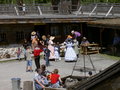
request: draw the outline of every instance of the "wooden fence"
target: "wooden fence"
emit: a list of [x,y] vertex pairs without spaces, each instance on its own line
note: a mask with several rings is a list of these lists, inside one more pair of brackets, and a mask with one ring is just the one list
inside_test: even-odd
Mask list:
[[66,4],[62,5],[64,4],[60,5],[62,4],[56,5],[47,4],[31,5],[27,5],[21,6],[10,4],[9,6],[8,4],[0,5],[0,15],[18,15],[16,16],[23,15],[38,15],[49,14],[64,15],[74,15],[78,16],[82,15],[93,16],[106,16],[104,17],[112,16],[119,17],[120,15],[120,3],[115,4],[113,3],[114,4],[102,3],[92,3],[94,4],[82,5],[77,6],[75,5]]

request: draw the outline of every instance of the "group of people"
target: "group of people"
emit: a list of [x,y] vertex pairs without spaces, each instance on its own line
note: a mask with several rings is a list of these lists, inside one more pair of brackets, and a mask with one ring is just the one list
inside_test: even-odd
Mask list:
[[[41,90],[47,86],[50,87],[55,87],[57,88],[61,86],[62,80],[60,79],[60,75],[58,73],[58,69],[56,69],[52,72],[47,72],[45,68],[49,66],[50,66],[50,62],[48,61],[52,61],[61,60],[60,57],[60,47],[61,49],[59,42],[55,43],[52,41],[56,38],[53,36],[49,36],[51,35],[45,36],[44,34],[41,38],[40,35],[38,32],[33,31],[32,33],[31,31],[31,44],[27,42],[27,40],[25,39],[23,44],[24,50],[24,56],[27,62],[26,71],[27,72],[33,72],[32,67],[32,58],[31,54],[33,54],[35,64],[36,68],[35,71],[37,72],[37,76],[36,74],[34,79],[35,83],[35,86],[36,90]],[[69,61],[76,61],[79,56],[79,49],[78,51],[79,42],[77,41],[77,37],[79,37],[82,35],[78,32],[73,30],[72,32],[71,30],[71,35],[68,35],[65,41],[60,45],[64,45],[65,47],[65,53],[64,58],[66,62]],[[45,65],[40,65],[40,56],[41,52],[44,52],[44,55]],[[84,41],[81,43],[85,43]],[[86,39],[85,37],[84,39]]]
[[[40,37],[39,33],[38,33],[34,31],[31,34],[31,44],[28,43],[26,39],[25,40],[23,44],[24,50],[24,56],[27,62],[26,71],[27,72],[33,72],[32,65],[32,53],[33,55],[36,68],[35,70],[37,73],[34,78],[35,85],[35,89],[37,90],[41,90],[46,87],[54,88],[58,88],[61,87],[62,80],[61,79],[59,74],[57,73],[59,72],[58,69],[56,69],[52,72],[47,71],[46,68],[46,67],[50,65],[50,62],[48,61],[55,59],[60,59],[58,58],[59,56],[59,48],[58,44],[60,43],[55,44],[53,43],[53,39],[56,37],[50,36],[46,37],[45,35],[42,36],[42,40],[41,41]],[[40,64],[40,58],[41,52],[44,52],[44,59],[46,63],[43,65]]]
[[[78,48],[79,46],[79,41],[78,43],[77,38],[81,36],[81,34],[79,32],[75,31],[71,31],[72,35],[68,35],[67,38],[64,43],[66,46],[65,57],[65,61],[76,61],[78,59],[80,51]],[[86,48],[83,48],[89,44],[89,42],[86,37],[83,37],[80,45],[82,48],[81,48],[84,53],[86,50]]]
[[[40,53],[43,52],[44,52],[44,56],[45,64],[46,66],[50,66],[50,62],[48,61],[52,61],[61,60],[60,54],[60,50],[61,46],[60,46],[59,42],[55,43],[52,41],[56,38],[54,36],[50,36],[50,35],[47,36],[43,35],[40,39],[40,35],[39,32],[32,31],[34,32],[31,32],[31,44],[27,42],[26,38],[24,41],[23,48],[24,46],[24,56],[27,61],[27,65],[31,67],[28,68],[27,66],[26,71],[32,71],[31,68],[32,58],[31,54],[35,55],[34,56],[34,60],[36,67],[36,69],[39,69],[40,67]],[[76,61],[79,56],[79,49],[78,51],[79,42],[77,41],[77,37],[79,37],[82,35],[78,32],[73,30],[72,32],[71,30],[71,35],[68,35],[65,41],[60,45],[64,45],[65,46],[64,51],[65,49],[65,53],[64,57],[65,61]],[[83,37],[83,39],[81,43],[81,44],[90,43],[87,40],[87,38]],[[18,47],[18,53],[17,55],[19,59],[20,57],[20,50]]]
[[[40,59],[40,52],[44,51],[42,52],[44,52],[44,56],[46,56],[44,58],[46,62],[46,66],[49,66],[50,64],[49,60],[50,61],[54,61],[61,60],[60,53],[60,46],[59,42],[56,43],[52,41],[56,38],[53,36],[49,36],[51,35],[46,36],[44,35],[43,34],[42,39],[41,41],[40,36],[38,32],[33,31],[31,34],[32,45],[30,46],[32,46],[32,50],[34,51],[35,64],[37,68],[40,68],[40,64],[38,64],[38,63]],[[72,32],[71,30],[71,35],[68,35],[66,41],[65,39],[64,45],[66,46],[65,57],[65,61],[76,61],[78,57],[79,53],[78,46],[79,44],[77,40],[77,37],[79,37],[82,35],[78,32],[73,30]]]
[[[51,35],[45,36],[44,34],[41,38],[39,32],[34,32],[36,31],[31,32],[31,44],[25,39],[23,44],[24,50],[24,56],[26,61],[27,59],[27,66],[31,66],[26,68],[26,71],[32,71],[31,64],[32,66],[32,58],[31,54],[33,54],[34,58],[35,66],[36,64],[36,69],[39,69],[40,67],[40,56],[41,52],[44,52],[44,56],[45,64],[46,66],[50,66],[50,62],[48,61],[54,61],[61,60],[60,53],[61,46],[63,45],[65,46],[64,51],[65,49],[64,60],[67,61],[76,61],[79,56],[79,48],[78,50],[79,42],[77,41],[77,37],[79,37],[82,35],[78,32],[73,30],[72,32],[71,30],[71,35],[68,35],[65,41],[63,42],[65,43],[59,44],[59,42],[56,43],[52,41],[56,38],[53,36],[49,36]],[[81,43],[82,45],[86,43],[90,43],[88,42],[86,37],[83,37],[83,39]],[[21,51],[19,47],[18,50],[17,55],[18,59],[20,59],[20,55]]]
[[62,81],[60,75],[57,73],[59,72],[58,69],[54,69],[53,72],[51,72],[47,70],[46,71],[46,67],[43,63],[43,65],[41,65],[41,68],[36,70],[37,72],[35,75],[34,79],[35,83],[34,81],[35,85],[35,90],[42,90],[46,87],[53,88],[58,88],[62,87]]

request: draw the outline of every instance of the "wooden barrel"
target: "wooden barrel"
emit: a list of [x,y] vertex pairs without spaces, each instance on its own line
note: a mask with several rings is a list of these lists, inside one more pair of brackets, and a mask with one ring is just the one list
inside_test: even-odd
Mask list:
[[23,84],[23,90],[33,90],[33,81],[24,81]]

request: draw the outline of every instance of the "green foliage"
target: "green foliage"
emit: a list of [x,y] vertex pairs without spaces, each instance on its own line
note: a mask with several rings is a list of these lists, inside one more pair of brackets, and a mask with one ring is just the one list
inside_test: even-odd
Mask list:
[[[80,3],[107,3],[105,2],[110,3],[120,3],[120,0],[79,0]],[[47,3],[61,1],[59,0],[24,0],[22,1],[26,4],[30,4],[37,3],[35,4],[43,3]],[[17,4],[15,3],[19,0],[0,0],[0,4]],[[73,0],[71,0],[71,1],[72,1]]]
[[[52,1],[50,0],[23,0],[23,3],[27,4],[40,3],[48,3]],[[16,4],[18,0],[0,0],[0,4]],[[20,1],[21,0],[19,0],[19,1]]]
[[16,2],[16,0],[0,0],[0,4],[15,4]]
[[120,0],[80,0],[81,3],[120,3]]
[[35,0],[35,3],[46,3],[50,2],[50,0]]

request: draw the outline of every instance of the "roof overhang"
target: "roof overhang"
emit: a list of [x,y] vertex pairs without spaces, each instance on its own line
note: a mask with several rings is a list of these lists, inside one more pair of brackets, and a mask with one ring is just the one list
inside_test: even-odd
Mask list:
[[82,23],[87,22],[93,20],[92,18],[85,17],[81,17],[73,15],[74,16],[66,15],[52,15],[54,16],[51,15],[49,16],[0,16],[0,24],[23,24],[27,23],[25,24],[34,23]]
[[93,21],[91,21],[87,22],[88,26],[95,27],[103,28],[107,28],[120,29],[120,18],[115,18],[117,19],[104,19]]

